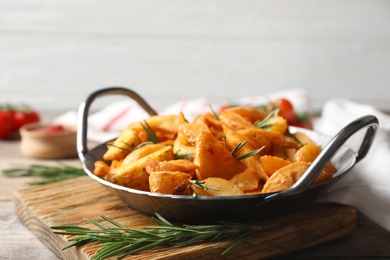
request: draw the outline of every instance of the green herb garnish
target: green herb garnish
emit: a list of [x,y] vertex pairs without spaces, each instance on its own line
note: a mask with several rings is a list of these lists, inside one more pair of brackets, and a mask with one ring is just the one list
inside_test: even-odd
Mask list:
[[60,167],[39,165],[32,165],[26,168],[18,168],[6,169],[2,171],[4,175],[10,177],[33,176],[40,177],[44,177],[44,179],[40,181],[31,182],[30,185],[38,185],[55,182],[63,180],[82,176],[86,176],[86,174],[82,168],[78,168],[69,166]]
[[241,142],[236,145],[230,153],[234,156],[237,151],[243,147],[246,143],[245,139],[244,141]]
[[154,143],[159,143],[160,141],[159,139],[153,130],[147,122],[145,119],[142,123],[141,121],[141,125],[146,132],[147,136],[148,136],[148,140]]
[[260,153],[260,151],[264,149],[265,146],[260,147],[262,148],[257,149],[242,155],[237,157],[237,160],[242,160],[249,157],[253,156],[259,153]]
[[71,235],[70,243],[61,250],[91,243],[98,249],[91,259],[104,259],[112,257],[122,258],[126,256],[163,246],[168,247],[169,250],[186,246],[202,242],[212,242],[224,240],[233,240],[228,248],[223,251],[222,255],[226,255],[259,231],[275,227],[275,225],[253,226],[239,223],[229,222],[222,222],[212,225],[186,225],[178,226],[174,225],[157,213],[152,219],[157,225],[145,226],[139,229],[128,228],[113,220],[104,216],[100,217],[114,226],[109,226],[93,220],[84,219],[102,230],[96,230],[74,226],[55,226],[51,227],[55,234],[64,235]]
[[[205,186],[205,181],[194,180],[190,180],[190,183],[204,190],[209,190],[220,191],[216,188],[210,187],[206,185]],[[190,184],[188,187],[193,197],[196,198],[197,196],[196,192],[195,191]]]
[[174,158],[177,159],[189,159],[193,158],[193,153],[184,153],[180,154],[179,152],[181,151],[179,150],[174,153]]
[[209,190],[220,191],[216,188],[210,187],[206,185],[205,186],[205,181],[194,180],[190,180],[191,183],[196,186],[203,189],[204,190]]
[[[239,156],[235,159],[240,160],[241,160],[257,154],[263,149],[264,149],[265,146],[264,146],[260,148],[247,153]],[[231,152],[231,155],[233,155],[246,144],[246,141],[244,140],[236,145]]]
[[268,129],[274,125],[276,124],[274,123],[270,123],[269,120],[271,117],[278,113],[279,109],[275,108],[261,121],[256,121],[253,125],[261,129]]
[[219,120],[219,116],[218,115],[210,104],[209,103],[210,110],[211,108],[212,113],[215,117],[218,121]]

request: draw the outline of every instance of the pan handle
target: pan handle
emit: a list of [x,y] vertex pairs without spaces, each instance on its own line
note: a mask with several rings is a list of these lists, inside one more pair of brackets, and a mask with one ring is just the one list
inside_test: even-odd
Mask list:
[[298,181],[288,189],[284,191],[271,194],[263,199],[268,202],[277,198],[293,195],[304,191],[311,185],[327,164],[350,137],[362,129],[367,128],[365,135],[356,154],[355,164],[364,158],[367,154],[371,146],[377,129],[379,125],[378,119],[372,115],[366,115],[354,120],[338,132],[330,141]]
[[122,87],[109,87],[100,89],[90,94],[83,103],[79,106],[78,115],[78,120],[77,143],[77,148],[79,159],[83,162],[85,158],[84,157],[88,151],[87,144],[88,116],[90,107],[94,100],[99,97],[110,95],[124,95],[129,97],[136,101],[150,116],[157,115],[157,112],[139,95],[135,92],[129,89]]

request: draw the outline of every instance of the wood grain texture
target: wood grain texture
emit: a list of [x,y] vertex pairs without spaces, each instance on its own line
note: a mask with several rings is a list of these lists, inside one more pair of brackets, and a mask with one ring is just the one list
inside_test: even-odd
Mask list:
[[203,97],[223,103],[241,97],[263,95],[282,90],[300,88],[306,91],[313,99],[313,106],[318,109],[330,98],[343,97],[377,106],[379,108],[390,110],[388,103],[390,75],[389,71],[390,63],[390,2],[385,0],[343,0],[316,1],[222,0],[181,1],[174,0],[152,1],[116,1],[98,0],[62,1],[24,0],[20,1],[4,0],[0,2],[0,102],[12,101],[17,102],[28,100],[35,107],[61,110],[76,109],[82,100],[95,89],[113,85],[122,85],[136,90],[156,106],[165,106],[186,98]]
[[[87,227],[93,226],[82,218],[87,218],[100,221],[99,215],[106,216],[129,227],[140,228],[145,225],[152,224],[150,217],[140,213],[126,206],[119,200],[111,195],[104,187],[87,177],[82,177],[51,184],[28,188],[15,192],[14,196],[15,214],[26,227],[59,257],[63,259],[89,259],[95,249],[87,245],[79,249],[73,248],[62,251],[61,248],[68,243],[67,238],[62,236],[54,235],[49,227],[59,225],[75,225]],[[253,224],[278,224],[277,228],[261,231],[223,259],[258,259],[287,254],[305,248],[311,247],[346,236],[355,229],[356,221],[356,212],[354,208],[335,204],[314,204],[302,210],[285,216],[267,220],[263,220]],[[158,249],[131,256],[126,259],[184,259],[220,259],[222,253],[228,242],[222,242],[206,243],[173,250]]]

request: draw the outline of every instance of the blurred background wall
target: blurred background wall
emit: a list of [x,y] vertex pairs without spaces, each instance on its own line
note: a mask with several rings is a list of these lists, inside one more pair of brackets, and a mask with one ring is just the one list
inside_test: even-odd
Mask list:
[[41,110],[61,111],[77,108],[81,101],[93,90],[113,85],[130,87],[156,106],[164,106],[186,98],[201,97],[220,102],[232,100],[242,97],[262,95],[288,89],[303,89],[312,97],[313,107],[319,109],[326,100],[335,97],[342,97],[374,105],[390,112],[390,0],[209,0],[47,0],[0,0],[0,103],[26,102]]

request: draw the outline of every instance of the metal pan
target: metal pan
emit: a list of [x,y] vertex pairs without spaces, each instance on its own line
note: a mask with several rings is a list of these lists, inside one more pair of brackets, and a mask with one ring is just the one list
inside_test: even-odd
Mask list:
[[[342,178],[361,160],[365,157],[373,141],[378,124],[377,118],[371,115],[360,117],[343,128],[332,138],[327,137],[313,131],[289,127],[290,132],[303,131],[324,149],[301,178],[290,188],[281,192],[240,196],[195,197],[183,195],[172,195],[152,193],[129,188],[114,184],[98,177],[93,174],[95,160],[103,160],[103,155],[106,151],[106,143],[101,144],[89,151],[87,147],[87,123],[90,106],[96,98],[108,95],[123,95],[132,98],[151,116],[157,114],[150,105],[134,91],[121,87],[110,87],[95,91],[89,95],[79,108],[77,147],[79,157],[86,174],[101,184],[130,207],[149,215],[153,215],[157,212],[166,218],[172,220],[190,222],[207,222],[224,220],[235,221],[245,221],[274,216],[297,210],[313,202],[328,189]],[[312,186],[313,181],[330,160],[338,169],[333,178]],[[345,142],[361,130],[366,130],[357,152],[348,146]]]

